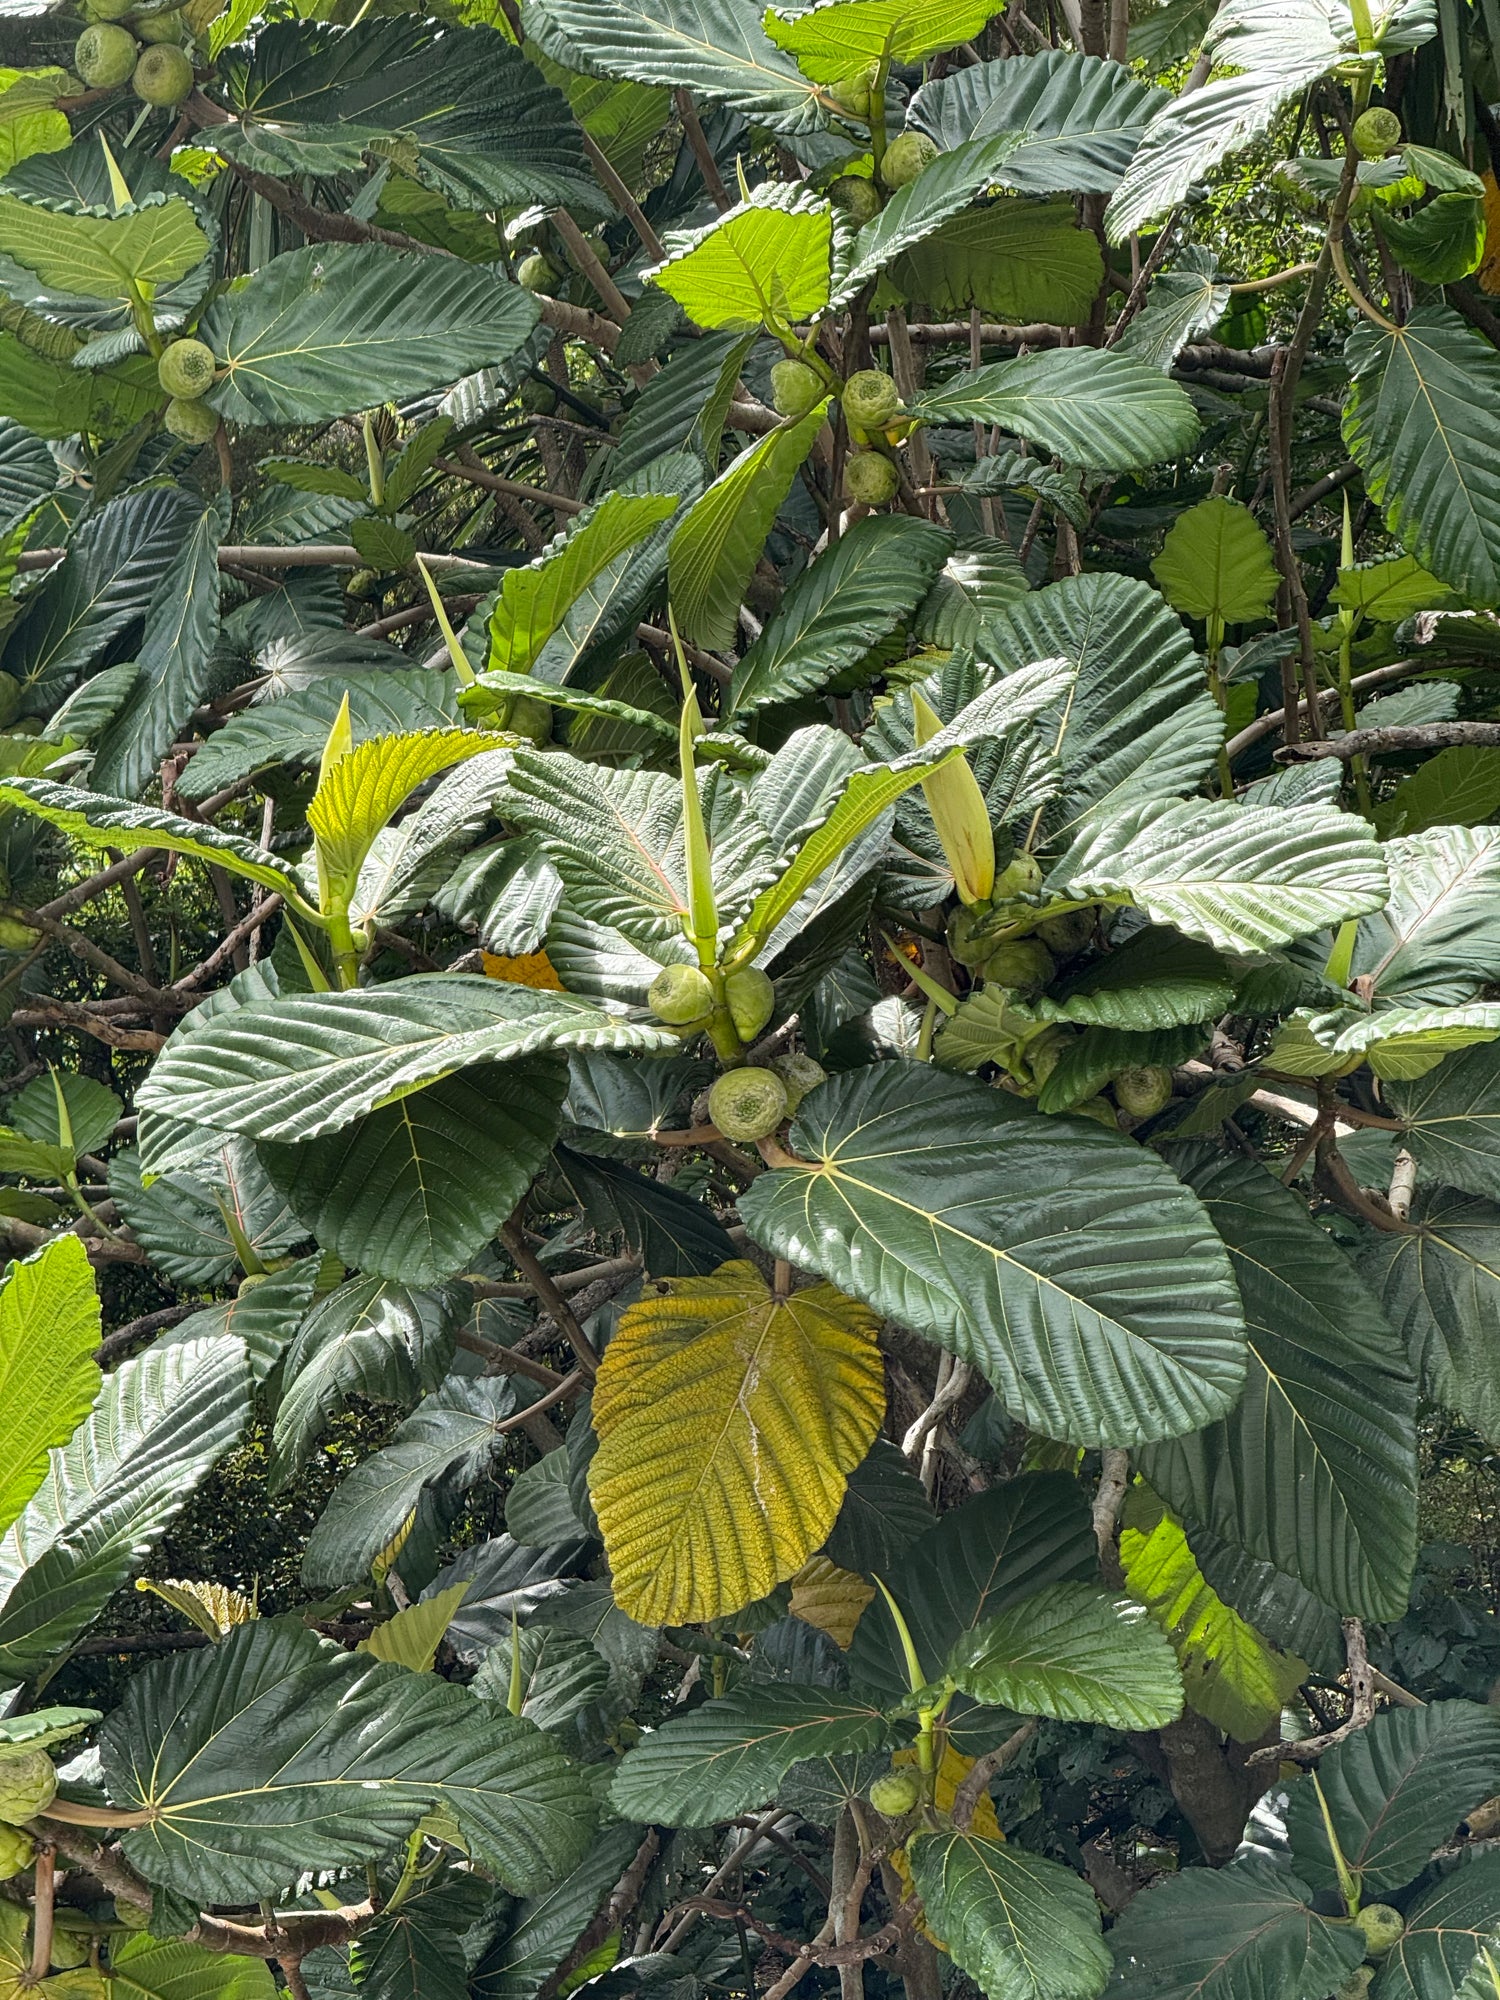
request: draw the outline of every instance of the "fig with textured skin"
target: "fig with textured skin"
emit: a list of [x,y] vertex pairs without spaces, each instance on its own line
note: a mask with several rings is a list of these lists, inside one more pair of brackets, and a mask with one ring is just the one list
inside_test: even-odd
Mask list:
[[114,1920],[128,1930],[137,1931],[145,1931],[149,1929],[150,1911],[118,1897],[114,1905]]
[[710,1121],[724,1137],[738,1141],[753,1141],[771,1135],[786,1116],[787,1094],[782,1080],[770,1070],[757,1067],[743,1067],[725,1072],[715,1082],[709,1092],[708,1108]]
[[774,986],[768,975],[758,968],[748,967],[728,975],[725,982],[725,995],[731,1017],[740,1040],[748,1044],[761,1033],[771,1019],[775,1002]]
[[652,981],[647,995],[648,1005],[657,1018],[670,1025],[685,1026],[706,1019],[712,1011],[714,1000],[713,989],[707,977],[698,967],[683,963],[665,966]]
[[878,369],[864,369],[856,372],[844,382],[840,395],[847,421],[866,430],[880,430],[893,422],[900,413],[901,405],[899,393],[892,379]]
[[1015,898],[1024,894],[1035,894],[1040,887],[1043,877],[1043,869],[1032,854],[1023,849],[1017,851],[995,882],[993,896],[995,901]]
[[805,362],[792,356],[774,363],[770,371],[773,406],[777,413],[790,419],[804,416],[821,401],[826,392],[823,382],[815,370]]
[[978,969],[996,948],[993,932],[985,929],[990,917],[989,906],[981,904],[958,906],[949,918],[946,929],[946,944],[951,957],[959,964],[970,969]]
[[134,24],[134,30],[139,39],[146,44],[169,43],[179,43],[184,39],[185,25],[181,10],[173,9],[138,19]]
[[1094,933],[1094,911],[1083,908],[1063,912],[1037,924],[1035,933],[1059,959],[1070,957],[1086,947]]
[[881,204],[879,193],[872,179],[862,175],[846,174],[838,177],[829,185],[828,200],[856,227],[860,227],[872,220],[880,212]]
[[1374,1977],[1374,1968],[1367,1964],[1356,1968],[1337,1990],[1335,2000],[1366,2000]]
[[550,415],[556,411],[558,400],[556,391],[552,385],[533,376],[529,376],[522,383],[518,392],[518,399],[523,412],[533,415]]
[[913,182],[938,156],[939,148],[927,134],[909,130],[901,133],[887,148],[880,169],[881,178],[887,188],[894,190]]
[[57,1789],[56,1773],[50,1757],[43,1751],[32,1751],[21,1755],[0,1758],[0,1821],[13,1826],[23,1825],[51,1804]]
[[1172,1095],[1171,1070],[1161,1065],[1134,1065],[1118,1071],[1111,1082],[1115,1100],[1121,1111],[1134,1118],[1143,1119],[1154,1116],[1170,1102]]
[[168,403],[163,419],[165,427],[172,435],[187,443],[204,444],[212,440],[218,428],[218,415],[200,400],[175,398]]
[[786,1090],[788,1115],[794,1114],[805,1097],[827,1079],[827,1072],[815,1059],[804,1053],[789,1053],[773,1058],[770,1068],[781,1080]]
[[518,283],[524,288],[534,293],[550,293],[560,275],[549,258],[539,252],[534,252],[521,260],[516,273]]
[[871,106],[871,91],[876,75],[876,65],[871,65],[853,77],[829,85],[829,96],[847,115],[868,122]]
[[1037,992],[1046,985],[1055,972],[1055,962],[1048,948],[1036,937],[1014,939],[1000,945],[983,963],[983,977],[986,982],[1024,991]]
[[131,11],[133,0],[85,0],[83,11],[85,19],[91,22],[117,22],[123,20]]
[[1355,147],[1363,158],[1381,158],[1399,144],[1402,138],[1401,120],[1395,112],[1386,107],[1368,107],[1355,121],[1352,134]]
[[1383,1958],[1405,1933],[1405,1922],[1399,1911],[1387,1904],[1373,1903],[1364,1906],[1354,1916],[1354,1923],[1366,1940],[1366,1958],[1373,1962]]
[[896,494],[899,484],[895,466],[879,452],[867,451],[852,453],[846,461],[844,472],[844,488],[846,496],[851,502],[873,507],[887,504]]
[[203,396],[213,384],[217,364],[212,351],[203,341],[189,338],[172,341],[163,351],[158,361],[157,371],[159,385],[171,398],[190,400]]
[[194,81],[192,64],[183,50],[169,43],[161,43],[145,48],[137,62],[131,79],[133,92],[146,104],[158,108],[174,108],[186,99],[193,89]]
[[0,1880],[10,1880],[31,1866],[35,1853],[35,1841],[18,1827],[0,1825]]
[[80,36],[74,48],[73,68],[88,88],[107,88],[126,82],[136,67],[137,47],[135,40],[126,29],[106,22],[87,27]]
[[87,1932],[75,1932],[63,1929],[59,1926],[54,1931],[49,1963],[53,1969],[61,1971],[76,1969],[89,1963],[91,1957],[90,1940]]
[[885,1817],[898,1818],[913,1810],[920,1801],[922,1788],[915,1772],[893,1769],[886,1772],[872,1782],[869,1789],[870,1804]]

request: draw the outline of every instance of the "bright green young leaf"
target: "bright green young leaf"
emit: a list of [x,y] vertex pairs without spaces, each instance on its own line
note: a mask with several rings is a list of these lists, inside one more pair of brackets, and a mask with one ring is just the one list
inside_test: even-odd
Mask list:
[[191,203],[182,197],[150,198],[126,214],[112,216],[68,214],[0,193],[0,251],[33,272],[51,289],[92,298],[130,300],[139,289],[146,294],[183,276],[208,255],[210,246]]
[[1107,1978],[1111,1961],[1100,1933],[1099,1909],[1087,1885],[1068,1868],[1002,1840],[954,1828],[919,1834],[909,1848],[912,1877],[923,1903],[927,1923],[944,1940],[957,1966],[970,1975],[989,2000],[1095,2000]]
[[505,745],[505,738],[465,730],[450,729],[370,738],[324,767],[306,817],[316,837],[320,877],[324,893],[341,890],[346,896],[377,836],[417,785],[460,762]]
[[77,1236],[64,1235],[25,1261],[11,1264],[0,1292],[0,1514],[0,1529],[9,1528],[44,1478],[49,1449],[65,1445],[94,1404],[102,1379],[93,1353],[100,1340],[100,1308],[86,1251]]
[[787,324],[819,316],[829,303],[832,212],[827,203],[815,201],[797,184],[765,182],[743,203],[703,230],[669,245],[667,261],[652,268],[651,280],[674,299],[697,325],[712,329]]
[[585,514],[533,564],[508,570],[490,617],[487,668],[517,674],[532,674],[544,646],[558,629],[572,605],[609,565],[676,512],[678,500],[672,495],[612,493]]
[[1139,1607],[1086,1585],[1058,1584],[1045,1588],[964,1636],[949,1655],[946,1671],[963,1691],[988,1704],[1064,1720],[1102,1722],[1124,1730],[1159,1728],[1182,1712],[1182,1683],[1168,1643]]
[[1341,569],[1329,601],[1344,609],[1356,611],[1372,622],[1397,623],[1421,610],[1447,608],[1455,602],[1454,593],[1407,554]]
[[1268,617],[1280,581],[1267,536],[1246,507],[1223,497],[1211,497],[1178,515],[1150,569],[1173,608],[1187,615],[1223,626]]
[[146,1932],[117,1939],[110,1955],[110,1986],[117,2000],[274,2000],[277,1989],[268,1965],[262,1960],[234,1954],[212,1952],[181,1939],[159,1939]]
[[468,1588],[461,1582],[406,1607],[381,1624],[355,1649],[379,1660],[391,1662],[418,1674],[432,1670],[439,1645]]
[[917,64],[980,33],[994,12],[993,0],[874,0],[816,0],[814,5],[799,11],[773,8],[766,13],[763,26],[772,42],[796,58],[799,68],[817,83],[828,84],[856,76],[884,58],[900,64]]
[[997,426],[1071,463],[1103,471],[1125,471],[1172,459],[1189,449],[1198,434],[1198,420],[1185,390],[1146,365],[1102,350],[1047,349],[953,377],[940,387],[921,392],[913,413],[930,424],[972,420]]

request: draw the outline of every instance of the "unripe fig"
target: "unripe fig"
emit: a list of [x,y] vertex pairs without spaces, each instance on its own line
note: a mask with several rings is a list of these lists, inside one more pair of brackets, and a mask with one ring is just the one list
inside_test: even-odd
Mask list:
[[196,339],[180,339],[170,343],[159,358],[157,370],[159,386],[172,398],[187,400],[202,397],[213,384],[216,368],[214,353],[204,342]]
[[87,0],[83,11],[88,21],[109,22],[116,22],[124,19],[131,10],[133,0]]
[[748,1043],[761,1033],[771,1018],[775,1002],[774,986],[768,975],[758,968],[750,967],[730,974],[725,981],[725,995],[733,1023],[741,1041]]
[[1354,1924],[1363,1933],[1366,1943],[1366,1958],[1372,1962],[1384,1957],[1405,1933],[1405,1921],[1396,1909],[1387,1904],[1373,1903],[1363,1907],[1355,1914]]
[[74,46],[73,67],[81,80],[90,88],[108,88],[122,83],[130,78],[136,65],[137,47],[135,39],[123,28],[103,22],[86,28]]
[[940,149],[927,134],[909,130],[903,132],[887,147],[880,169],[881,178],[887,188],[894,190],[913,182],[937,157]]
[[185,442],[204,445],[214,439],[218,426],[218,417],[202,400],[175,398],[168,403],[163,419],[165,427],[172,435]]
[[1089,909],[1078,909],[1063,912],[1038,924],[1035,932],[1059,958],[1071,957],[1085,947],[1092,937],[1094,928],[1094,912]]
[[9,1880],[30,1867],[35,1855],[35,1844],[31,1837],[18,1827],[0,1826],[0,1880]]
[[1401,142],[1402,135],[1401,120],[1389,107],[1370,107],[1361,113],[1354,123],[1352,136],[1356,150],[1364,158],[1381,158]]
[[881,1814],[890,1818],[898,1818],[913,1810],[920,1800],[921,1792],[920,1782],[913,1771],[891,1769],[872,1782],[869,1789],[870,1804]]
[[971,969],[981,966],[996,948],[994,937],[983,929],[989,918],[989,910],[983,905],[959,906],[949,918],[946,933],[947,950],[957,963]]
[[1375,1975],[1373,1966],[1361,1965],[1355,1969],[1337,1990],[1335,2000],[1366,2000]]
[[816,1060],[804,1053],[791,1053],[775,1057],[769,1067],[781,1080],[786,1090],[788,1115],[794,1114],[805,1097],[827,1079],[827,1072]]
[[1017,851],[997,878],[994,889],[994,900],[998,901],[1037,892],[1043,878],[1043,870],[1033,855],[1023,849]]
[[150,1918],[150,1911],[121,1898],[114,1902],[114,1920],[127,1929],[137,1931],[144,1931],[149,1928]]
[[41,933],[14,916],[0,914],[0,949],[16,952],[31,951],[40,940]]
[[549,258],[538,252],[534,252],[522,260],[517,269],[517,280],[522,287],[534,293],[550,293],[560,274]]
[[1052,977],[1056,968],[1051,953],[1039,939],[1027,937],[1012,940],[1001,945],[985,960],[982,971],[986,982],[1029,992],[1040,991]]
[[706,975],[696,966],[679,963],[665,966],[652,982],[647,994],[648,1005],[657,1018],[670,1025],[682,1026],[703,1020],[712,1012],[714,1001],[713,989]]
[[1138,1065],[1119,1070],[1112,1079],[1113,1095],[1121,1111],[1134,1118],[1143,1119],[1151,1117],[1164,1108],[1172,1096],[1171,1071],[1163,1065]]
[[134,31],[141,41],[148,44],[167,43],[179,43],[184,39],[185,23],[180,9],[173,9],[139,19],[134,25]]
[[54,1931],[50,1957],[51,1967],[55,1970],[68,1970],[87,1965],[91,1957],[90,1942],[87,1932],[72,1932],[58,1927]]
[[829,94],[837,105],[852,117],[867,121],[871,110],[870,94],[876,73],[876,65],[870,65],[855,76],[829,86]]
[[846,497],[852,502],[872,507],[884,505],[896,495],[898,480],[895,466],[879,452],[867,451],[852,453],[846,461],[844,472],[844,489]]
[[518,392],[518,399],[523,412],[532,415],[549,415],[555,413],[558,402],[557,392],[552,385],[533,376],[529,376],[522,383]]
[[899,415],[901,406],[899,393],[892,379],[877,368],[858,371],[846,380],[841,391],[841,400],[847,421],[866,430],[884,429]]
[[779,415],[790,418],[801,417],[813,409],[822,399],[826,392],[823,382],[815,370],[804,361],[789,357],[775,363],[770,370],[773,406]]
[[1119,1131],[1115,1107],[1104,1096],[1096,1095],[1070,1107],[1070,1114],[1091,1119],[1112,1131]]
[[743,1067],[723,1073],[710,1088],[708,1106],[710,1120],[723,1136],[732,1140],[753,1141],[770,1135],[786,1116],[787,1096],[782,1080],[770,1070],[756,1067]]
[[0,1821],[12,1826],[21,1825],[43,1811],[51,1804],[57,1789],[56,1773],[51,1760],[44,1751],[35,1751],[0,1759]]
[[860,227],[872,220],[880,212],[881,204],[879,193],[871,179],[862,175],[847,174],[837,177],[828,188],[829,201],[856,227]]
[[184,51],[171,44],[163,43],[145,48],[137,62],[132,78],[132,89],[144,103],[157,108],[174,108],[192,92],[194,81],[192,65]]

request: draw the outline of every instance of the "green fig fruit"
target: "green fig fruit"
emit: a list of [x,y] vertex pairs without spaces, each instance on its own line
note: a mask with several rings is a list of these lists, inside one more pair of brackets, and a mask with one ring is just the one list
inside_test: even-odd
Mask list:
[[814,369],[802,360],[789,357],[774,363],[770,371],[773,408],[782,416],[792,418],[804,416],[818,404],[826,393],[823,381]]
[[1058,958],[1068,958],[1085,948],[1092,938],[1094,930],[1094,910],[1085,908],[1062,912],[1037,924],[1035,933]]
[[725,1138],[738,1141],[753,1141],[770,1135],[782,1121],[787,1112],[787,1093],[781,1079],[770,1070],[757,1067],[743,1067],[722,1073],[711,1087],[708,1100],[709,1120]]
[[788,1115],[794,1114],[805,1097],[827,1079],[827,1073],[817,1061],[805,1053],[790,1053],[773,1058],[770,1067],[781,1080],[786,1089]]
[[1120,1110],[1136,1120],[1154,1116],[1172,1100],[1172,1081],[1170,1068],[1160,1065],[1138,1065],[1127,1067],[1117,1072],[1111,1081],[1114,1097]]
[[885,428],[899,415],[901,407],[900,397],[892,378],[877,369],[864,369],[856,372],[844,382],[840,395],[846,419],[863,430],[877,430]]
[[991,913],[989,906],[982,904],[958,906],[949,918],[946,929],[946,944],[951,957],[959,964],[970,969],[978,969],[997,947],[993,930],[985,927],[990,924]]
[[1023,849],[1017,851],[995,881],[993,899],[998,901],[1015,898],[1024,894],[1035,894],[1040,887],[1043,877],[1043,870],[1033,855]]
[[140,18],[133,23],[134,32],[142,42],[147,44],[168,43],[181,43],[185,36],[186,26],[181,9],[172,9]]
[[157,362],[158,385],[171,397],[185,401],[201,397],[212,387],[216,371],[216,362],[212,349],[199,339],[173,340],[164,350]]
[[879,192],[871,178],[862,175],[846,174],[836,178],[828,188],[828,197],[833,206],[841,212],[855,228],[862,227],[880,213],[881,203]]
[[0,1880],[10,1880],[31,1866],[35,1856],[35,1841],[19,1827],[0,1824]]
[[909,130],[901,133],[887,147],[880,169],[881,178],[887,188],[895,190],[912,182],[938,157],[939,148],[927,134]]
[[1354,1924],[1362,1933],[1366,1942],[1366,1958],[1372,1962],[1384,1957],[1405,1933],[1406,1925],[1399,1911],[1387,1904],[1373,1903],[1364,1906],[1354,1916]]
[[887,504],[896,494],[899,482],[895,466],[879,452],[864,451],[851,454],[846,461],[844,471],[844,489],[846,497],[853,503],[876,507]]
[[55,1796],[57,1788],[56,1771],[46,1752],[41,1750],[0,1758],[0,1821],[11,1826],[20,1826],[45,1810]]
[[659,1020],[674,1026],[685,1026],[704,1020],[711,1014],[714,1003],[713,989],[707,977],[698,967],[683,963],[665,966],[652,981],[647,996],[648,1005]]
[[758,968],[750,967],[729,974],[725,982],[725,995],[731,1017],[740,1040],[745,1043],[752,1042],[764,1029],[772,1017],[775,1003],[774,985],[768,975]]
[[0,914],[0,949],[12,952],[26,952],[32,950],[40,940],[42,934],[16,917],[8,914]]
[[1032,993],[1039,992],[1055,974],[1055,962],[1046,946],[1038,938],[1026,937],[1011,940],[998,946],[983,963],[982,976],[986,982]]
[[54,1931],[49,1963],[54,1971],[70,1970],[89,1964],[91,1957],[89,1933],[67,1930],[59,1926]]
[[877,65],[871,64],[852,77],[833,83],[829,88],[829,96],[846,114],[863,121],[868,121],[871,108],[871,91],[877,72]]
[[913,1771],[892,1769],[883,1774],[871,1783],[868,1795],[872,1806],[885,1817],[898,1818],[913,1810],[921,1799],[921,1787],[917,1775]]
[[200,400],[175,398],[168,403],[163,419],[165,427],[172,435],[185,442],[202,445],[210,442],[215,436],[219,421],[216,413]]
[[1399,144],[1403,136],[1400,117],[1388,107],[1377,106],[1366,109],[1355,121],[1352,134],[1355,148],[1363,158],[1382,158]]
[[169,43],[159,43],[146,48],[137,60],[131,81],[134,92],[147,105],[159,108],[173,108],[183,102],[194,88],[193,65],[182,49]]
[[76,42],[73,55],[73,67],[82,82],[91,89],[112,87],[129,80],[136,65],[137,47],[135,40],[126,29],[105,22],[86,28]]
[[550,293],[561,275],[549,258],[539,252],[534,252],[521,260],[516,273],[518,283],[524,288],[534,293]]

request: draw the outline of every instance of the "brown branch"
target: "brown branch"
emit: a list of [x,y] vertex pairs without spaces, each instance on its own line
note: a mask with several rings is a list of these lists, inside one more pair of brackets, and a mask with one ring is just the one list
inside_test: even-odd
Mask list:
[[1010,1764],[1039,1728],[1038,1718],[1030,1718],[1000,1745],[975,1761],[955,1792],[952,1810],[953,1823],[962,1830],[969,1826],[981,1795],[986,1791],[991,1779]]
[[55,1914],[56,1850],[49,1842],[38,1846],[35,1863],[34,1884],[33,1945],[29,1970],[19,1983],[25,1987],[36,1986],[45,1978],[51,1963]]
[[87,1034],[113,1048],[156,1053],[165,1045],[167,1037],[153,1030],[124,1028],[91,1011],[86,1005],[50,996],[30,996],[31,1004],[14,1012],[10,1017],[11,1025],[22,1028],[72,1028]]
[[1116,1543],[1116,1529],[1129,1487],[1129,1454],[1123,1448],[1111,1447],[1103,1450],[1101,1464],[1101,1473],[1092,1508],[1092,1523],[1101,1571],[1108,1586],[1115,1589],[1122,1587],[1123,1579]]
[[572,498],[497,475],[481,463],[474,454],[468,453],[459,461],[440,457],[432,461],[437,470],[490,491],[533,502],[569,516],[583,512],[585,503]]
[[177,1324],[204,1308],[197,1302],[167,1308],[140,1316],[107,1334],[95,1351],[95,1359],[101,1366],[126,1350],[135,1340]]
[[1253,1752],[1247,1760],[1247,1766],[1276,1765],[1284,1761],[1305,1764],[1315,1763],[1328,1750],[1368,1725],[1376,1711],[1376,1684],[1368,1659],[1363,1624],[1358,1618],[1346,1617],[1341,1621],[1345,1647],[1351,1702],[1349,1716],[1337,1728],[1299,1741],[1273,1743]]
[[580,1368],[591,1383],[598,1371],[599,1357],[561,1292],[530,1249],[518,1224],[513,1219],[502,1226],[499,1235],[508,1253],[556,1324],[572,1345]]
[[1277,763],[1298,763],[1330,758],[1346,761],[1362,755],[1375,755],[1390,751],[1425,750],[1458,745],[1500,747],[1500,722],[1451,720],[1422,725],[1386,725],[1353,730],[1323,741],[1286,745],[1275,753]]
[[584,130],[581,135],[584,150],[599,181],[621,212],[630,222],[645,249],[654,259],[661,260],[666,256],[665,247],[654,228],[639,206],[627,184],[617,172],[597,142]]
[[1294,521],[1359,476],[1360,468],[1352,459],[1313,483],[1291,498],[1288,509],[1289,518]]
[[[1258,717],[1228,740],[1224,753],[1232,762],[1256,743],[1282,729],[1285,709],[1275,709]],[[1405,659],[1355,677],[1352,683],[1353,691],[1362,692],[1432,669],[1437,662],[1415,659]],[[1338,688],[1320,690],[1319,707],[1336,708],[1340,698]],[[1306,713],[1308,704],[1298,696],[1298,716]]]
[[727,191],[701,125],[691,93],[686,87],[674,89],[674,100],[689,145],[709,196],[718,211],[723,214],[734,205]]
[[216,975],[229,961],[250,936],[279,912],[284,903],[279,893],[272,892],[250,910],[225,936],[212,952],[178,980],[170,991],[183,995]]

